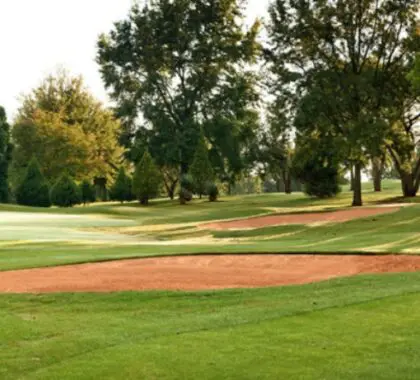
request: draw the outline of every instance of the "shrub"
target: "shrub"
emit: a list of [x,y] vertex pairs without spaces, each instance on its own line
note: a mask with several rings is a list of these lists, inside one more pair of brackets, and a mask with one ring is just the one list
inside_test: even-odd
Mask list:
[[208,155],[208,150],[206,144],[205,139],[203,135],[201,135],[195,153],[193,161],[190,168],[190,173],[193,180],[194,188],[194,192],[199,195],[200,198],[206,192],[206,188],[209,181],[213,180],[213,169],[210,162]]
[[219,190],[216,184],[215,183],[211,183],[207,185],[206,193],[207,192],[209,199],[210,202],[214,202],[217,201],[219,194]]
[[110,190],[110,196],[111,200],[120,201],[121,203],[132,200],[132,194],[131,196],[132,188],[131,180],[126,174],[124,168],[120,168],[118,175],[114,184]]
[[18,204],[35,207],[50,207],[51,205],[49,186],[42,174],[37,160],[34,157],[29,164],[23,179],[16,189],[16,200]]
[[146,205],[149,203],[149,199],[156,196],[158,194],[159,186],[161,181],[160,172],[156,167],[151,156],[147,150],[143,156],[142,160],[138,164],[136,168],[133,180],[133,190],[136,197],[140,202],[141,204]]
[[194,188],[194,183],[193,179],[191,175],[186,174],[181,177],[180,184],[180,190],[179,195],[180,203],[183,204],[192,200]]
[[73,180],[68,174],[63,174],[58,180],[51,190],[51,200],[54,205],[61,207],[73,207],[73,206],[81,203],[81,198],[80,190],[76,184]]
[[94,185],[89,182],[90,181],[84,180],[80,185],[79,190],[81,198],[81,202],[85,205],[89,203],[97,201],[96,200],[96,194]]

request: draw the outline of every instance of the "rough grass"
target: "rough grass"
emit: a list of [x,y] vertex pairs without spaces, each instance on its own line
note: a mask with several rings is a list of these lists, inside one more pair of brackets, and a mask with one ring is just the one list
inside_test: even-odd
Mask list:
[[270,379],[416,379],[420,377],[420,363],[417,358],[420,347],[420,327],[417,316],[420,312],[420,273],[394,275],[366,276],[335,280],[311,285],[278,288],[190,293],[172,293],[66,294],[34,296],[28,295],[0,295],[0,379],[6,379]]

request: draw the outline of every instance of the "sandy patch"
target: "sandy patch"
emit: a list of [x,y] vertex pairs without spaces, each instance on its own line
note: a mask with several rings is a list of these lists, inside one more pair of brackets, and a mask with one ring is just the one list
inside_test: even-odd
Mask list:
[[218,256],[193,256],[156,258],[129,260],[16,271],[0,272],[0,292],[17,293],[82,292],[101,292],[143,290],[194,290],[234,288],[262,287],[309,283],[342,276],[349,276],[366,273],[412,272],[420,270],[420,256],[397,255],[377,256],[343,255],[222,255]]

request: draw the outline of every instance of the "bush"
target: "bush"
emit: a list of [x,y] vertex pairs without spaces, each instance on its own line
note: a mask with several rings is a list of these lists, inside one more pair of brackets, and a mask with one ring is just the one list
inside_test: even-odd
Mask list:
[[81,198],[81,202],[85,205],[96,201],[96,194],[94,185],[89,182],[90,181],[84,180],[80,185],[79,190]]
[[156,196],[158,193],[161,180],[160,173],[156,167],[151,156],[147,150],[144,154],[142,159],[137,166],[135,172],[133,180],[133,190],[135,195],[141,204],[146,205],[149,203],[149,199]]
[[210,162],[208,155],[208,151],[204,136],[201,134],[195,153],[193,161],[190,168],[190,173],[193,180],[194,186],[194,192],[199,195],[200,198],[206,192],[206,188],[209,181],[213,180],[213,169]]
[[338,169],[334,167],[322,166],[315,167],[317,166],[308,165],[307,168],[309,174],[306,176],[305,183],[305,193],[311,196],[321,198],[335,197],[341,190],[339,183],[339,176]]
[[124,168],[120,168],[118,175],[114,184],[110,190],[110,196],[111,200],[123,202],[132,200],[132,185],[131,180],[126,174]]
[[180,184],[180,190],[179,195],[180,203],[183,204],[192,200],[194,188],[194,183],[193,179],[191,175],[186,174],[181,177]]
[[34,158],[30,162],[23,179],[16,189],[16,200],[18,204],[27,206],[38,207],[50,207],[51,205],[49,186],[42,174],[37,160]]
[[219,190],[216,184],[215,183],[211,183],[207,185],[207,187],[206,191],[210,202],[214,202],[217,201],[219,194]]
[[58,180],[54,186],[51,191],[51,200],[54,205],[61,207],[73,207],[73,206],[81,203],[81,198],[80,190],[76,184],[73,180],[68,174],[63,174]]

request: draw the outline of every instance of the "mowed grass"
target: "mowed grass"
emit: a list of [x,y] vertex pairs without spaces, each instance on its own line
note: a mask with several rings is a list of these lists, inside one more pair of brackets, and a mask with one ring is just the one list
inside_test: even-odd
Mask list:
[[420,273],[345,278],[309,285],[278,288],[189,293],[143,293],[24,295],[0,295],[0,379],[6,379],[287,379],[420,379],[420,327],[418,320],[420,309]]
[[[186,206],[180,206],[177,201],[155,200],[150,207],[141,207],[137,203],[121,204],[116,203],[95,205],[70,209],[33,209],[11,205],[0,205],[0,271],[65,264],[128,258],[188,254],[217,253],[285,253],[289,252],[316,253],[399,253],[420,254],[420,205],[415,204],[418,198],[411,200],[414,204],[395,213],[364,218],[341,223],[314,226],[302,225],[269,226],[253,230],[237,231],[216,231],[200,226],[205,222],[279,213],[324,212],[345,208],[351,203],[351,192],[344,192],[334,199],[322,200],[307,197],[299,193],[290,195],[280,194],[269,194],[227,197],[216,203],[196,200]],[[398,182],[385,181],[383,193],[375,193],[369,190],[370,184],[366,184],[364,196],[366,205],[399,201],[406,202],[398,197],[400,191]]]

